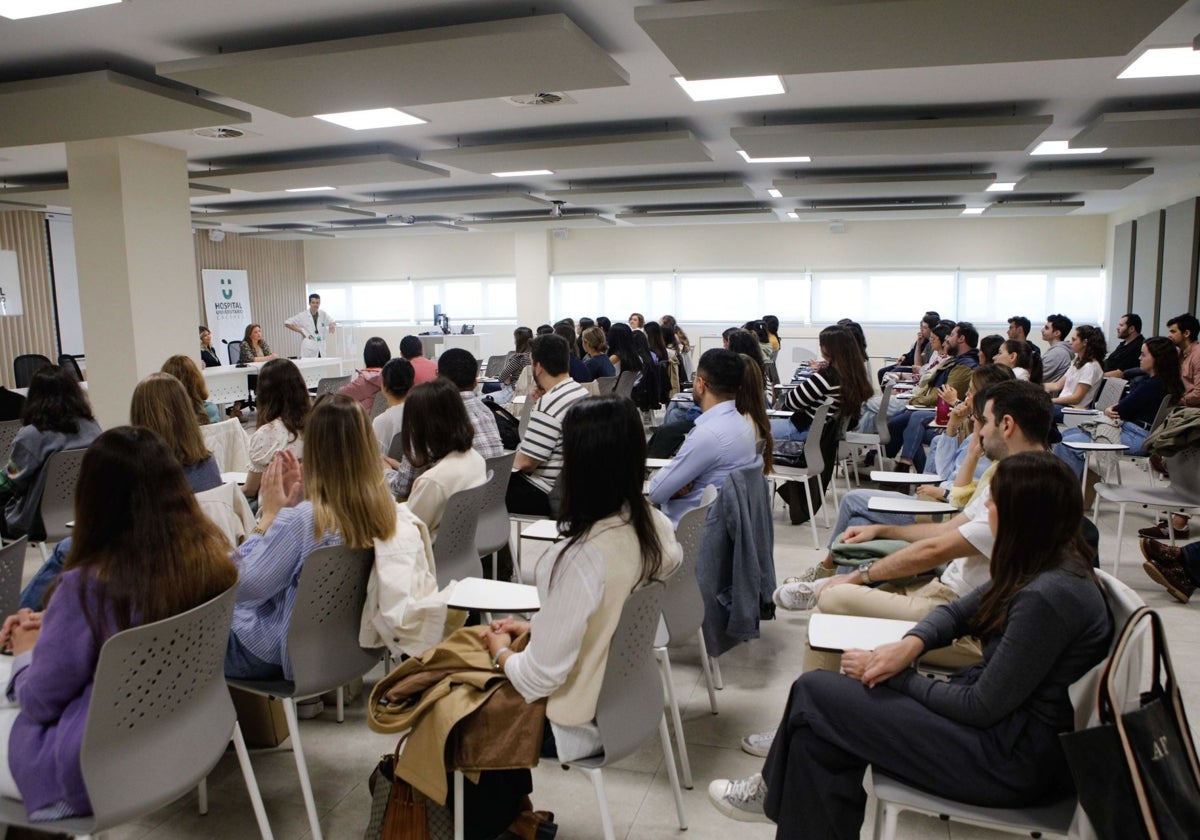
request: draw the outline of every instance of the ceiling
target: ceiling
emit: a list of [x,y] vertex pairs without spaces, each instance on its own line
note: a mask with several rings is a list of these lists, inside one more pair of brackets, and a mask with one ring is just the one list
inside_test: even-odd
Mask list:
[[[459,0],[127,0],[119,5],[0,23],[0,210],[38,206],[69,210],[65,141],[130,135],[187,152],[196,224],[278,237],[381,236],[566,227],[956,217],[968,208],[992,215],[1108,214],[1200,176],[1200,77],[1118,80],[1117,75],[1147,47],[1180,47],[1200,41],[1200,0],[700,0],[651,3],[646,0],[564,0],[537,5]],[[782,74],[784,94],[693,103],[672,77],[705,78]],[[313,115],[382,107],[400,108],[425,123],[359,131],[316,119]],[[1028,152],[1047,139],[1108,148],[1103,154],[1032,156]],[[559,104],[519,104],[540,93],[558,94]],[[987,192],[994,181],[1014,183],[1011,193]],[[754,162],[754,158],[798,157],[810,162]],[[502,178],[492,172],[552,171]],[[295,194],[286,189],[336,188]]]

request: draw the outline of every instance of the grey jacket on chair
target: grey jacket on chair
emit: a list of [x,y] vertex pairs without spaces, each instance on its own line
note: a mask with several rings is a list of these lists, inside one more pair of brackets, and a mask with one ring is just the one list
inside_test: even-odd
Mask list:
[[696,573],[705,607],[705,616],[702,628],[709,655],[717,656],[739,643],[759,636],[760,619],[774,617],[773,591],[777,585],[773,557],[774,535],[768,483],[759,465],[732,472],[727,477],[718,497],[709,514],[702,544],[696,565]]

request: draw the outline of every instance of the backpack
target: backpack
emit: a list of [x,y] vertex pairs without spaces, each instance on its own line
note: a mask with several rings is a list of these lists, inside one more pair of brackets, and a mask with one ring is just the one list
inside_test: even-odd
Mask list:
[[505,450],[514,450],[520,445],[519,421],[513,414],[494,402],[487,396],[480,401],[492,411]]

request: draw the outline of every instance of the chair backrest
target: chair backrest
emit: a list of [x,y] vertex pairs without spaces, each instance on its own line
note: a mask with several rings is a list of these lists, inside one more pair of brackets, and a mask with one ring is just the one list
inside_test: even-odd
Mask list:
[[505,355],[493,355],[488,357],[484,373],[485,376],[491,378],[497,378],[502,371],[507,358]]
[[375,395],[369,414],[370,419],[373,420],[384,412],[388,408],[386,395],[381,391]]
[[816,353],[809,347],[798,346],[792,349],[792,363],[797,364],[817,358]]
[[1093,408],[1102,411],[1118,402],[1126,387],[1127,383],[1122,379],[1110,377],[1105,377],[1094,401]]
[[483,502],[489,491],[488,482],[492,481],[489,473],[484,484],[454,493],[447,500],[433,549],[435,568],[439,589],[444,588],[451,580],[461,580],[467,577],[479,577],[482,572],[479,552],[476,545],[479,517]]
[[20,388],[25,388],[29,386],[34,374],[43,367],[54,364],[48,357],[38,354],[23,354],[16,357],[13,362],[15,387]]
[[222,341],[226,344],[227,354],[230,365],[237,365],[240,361],[240,342],[230,342],[223,339]]
[[232,418],[219,423],[200,426],[201,434],[207,447],[212,453],[221,472],[244,472],[249,462],[247,437],[239,419]]
[[[1121,581],[1097,568],[1096,574],[1113,618],[1113,638],[1109,653],[1129,618],[1145,603],[1139,594]],[[1102,676],[1108,661],[1107,657],[1069,686],[1069,693],[1075,713],[1075,729],[1082,729],[1095,724],[1098,716],[1097,701]],[[1126,659],[1127,669],[1117,674],[1118,690],[1127,701],[1136,700],[1143,670],[1142,665],[1145,650],[1139,645],[1134,645]]]
[[776,362],[775,361],[771,361],[764,364],[764,370],[767,379],[767,383],[773,385],[781,382]]
[[336,393],[338,389],[350,383],[351,377],[347,375],[336,377],[323,377],[319,379],[316,389],[316,396],[319,397],[323,395]]
[[12,447],[13,442],[22,425],[22,420],[0,421],[0,459],[6,462]]
[[363,675],[379,661],[379,652],[360,648],[358,639],[369,576],[374,562],[374,549],[353,549],[343,545],[316,549],[303,562],[295,603],[289,625],[287,648],[295,686],[295,696],[309,696],[333,689]]
[[69,449],[51,454],[43,468],[46,472],[46,481],[40,504],[40,516],[45,532],[45,542],[58,542],[70,535],[71,530],[66,523],[75,520],[75,490],[86,449]]
[[19,606],[24,564],[28,542],[25,536],[7,545],[0,547],[0,612],[7,616],[15,614]]
[[666,582],[662,605],[662,613],[669,639],[667,644],[677,644],[694,636],[704,620],[704,605],[696,576],[695,567],[710,509],[717,496],[714,485],[709,485],[702,496],[700,506],[685,513],[676,527],[676,538],[682,549],[681,564]]
[[180,797],[199,783],[226,752],[236,717],[222,671],[236,593],[236,585],[215,598],[180,615],[120,632],[109,638],[100,650],[79,760],[98,831],[151,812]]
[[1191,447],[1164,458],[1170,478],[1171,488],[1186,500],[1200,505],[1200,447]]
[[69,354],[60,354],[58,357],[58,365],[63,368],[78,382],[82,382],[84,378],[81,370],[75,358]]
[[817,408],[810,426],[808,436],[804,444],[805,468],[810,475],[819,475],[824,471],[825,463],[821,445],[821,440],[827,420],[829,407],[826,403]]
[[664,588],[663,583],[653,582],[630,594],[623,605],[621,617],[610,643],[595,718],[604,752],[604,764],[610,764],[636,751],[656,731],[663,712],[663,688],[653,654],[653,641],[660,617]]
[[602,376],[595,379],[599,396],[613,393],[619,377],[615,376]]
[[529,424],[530,417],[536,402],[531,396],[526,396],[521,408],[518,420],[518,437],[523,440]]
[[488,491],[481,500],[476,533],[476,550],[481,557],[498,551],[508,543],[510,535],[510,521],[505,502],[506,494],[516,453],[512,451],[486,460],[486,468],[491,475],[486,485]]
[[894,381],[889,379],[882,390],[880,405],[875,420],[875,428],[881,446],[890,442],[890,431],[888,425],[889,416],[888,410],[894,389]]
[[1177,404],[1175,398],[1168,394],[1163,399],[1151,425],[1150,432],[1153,433],[1165,422],[1166,418]]
[[618,377],[612,393],[619,395],[629,399],[632,399],[634,385],[637,379],[637,373],[633,371],[622,371]]

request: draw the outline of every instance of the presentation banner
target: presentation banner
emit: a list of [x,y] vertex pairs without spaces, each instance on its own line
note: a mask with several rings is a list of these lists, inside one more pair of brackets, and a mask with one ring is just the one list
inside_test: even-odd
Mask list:
[[0,316],[14,316],[23,314],[18,259],[18,254],[14,251],[0,250]]
[[225,270],[203,269],[202,274],[205,312],[208,326],[213,335],[212,345],[224,363],[229,359],[222,340],[232,343],[241,342],[246,326],[253,322],[248,291],[248,273],[244,270]]

